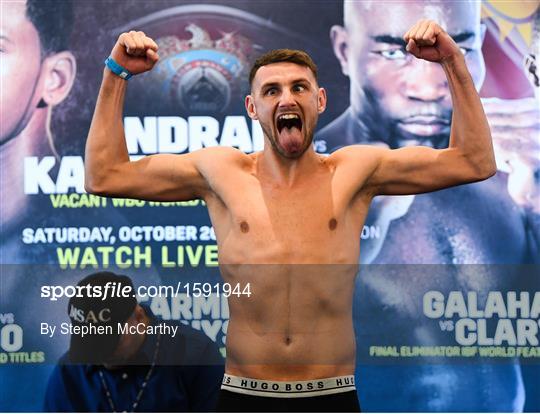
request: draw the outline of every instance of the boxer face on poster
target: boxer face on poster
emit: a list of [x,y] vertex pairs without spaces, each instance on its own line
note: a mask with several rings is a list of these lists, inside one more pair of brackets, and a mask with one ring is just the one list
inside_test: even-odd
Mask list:
[[2,223],[8,222],[20,211],[23,196],[23,167],[24,157],[56,154],[49,129],[50,113],[53,107],[63,101],[70,91],[73,84],[76,70],[75,58],[72,53],[64,49],[65,40],[61,36],[67,36],[67,31],[62,29],[67,23],[56,21],[65,18],[61,10],[66,10],[67,3],[62,2],[55,5],[52,1],[3,2],[0,26],[0,74],[2,85],[0,100],[2,111],[2,121],[0,125],[0,154],[2,166],[2,188],[12,196],[7,200],[2,202]]
[[2,4],[3,11],[1,19],[1,29],[0,47],[2,58],[0,65],[2,80],[2,90],[0,94],[1,104],[3,114],[0,126],[0,140],[2,147],[12,138],[20,133],[31,117],[32,112],[31,108],[36,108],[40,98],[34,95],[34,91],[42,87],[38,82],[41,64],[39,36],[35,28],[25,15],[26,7],[24,3],[13,3]]
[[394,148],[409,145],[426,145],[441,148],[448,146],[451,115],[451,98],[444,72],[440,65],[416,59],[405,51],[405,44],[400,35],[420,16],[435,19],[456,41],[465,55],[468,68],[478,89],[484,80],[485,70],[481,49],[485,29],[480,23],[480,3],[471,1],[461,2],[432,2],[420,1],[392,2],[390,7],[383,2],[363,1],[359,2],[345,2],[345,25],[332,27],[331,34],[334,51],[341,64],[343,73],[350,78],[350,102],[353,115],[363,123],[369,132],[367,139],[385,142]]
[[[3,110],[3,121],[0,127],[0,142],[2,146],[11,139],[19,135],[28,127],[32,125],[32,118],[41,112],[46,112],[47,108],[62,102],[70,91],[75,75],[75,59],[70,51],[62,51],[57,53],[46,50],[47,46],[43,44],[45,35],[39,33],[30,16],[25,2],[9,2],[4,4],[1,22],[1,50],[2,55],[0,75],[4,84],[0,97]],[[33,9],[39,8],[37,3]]]

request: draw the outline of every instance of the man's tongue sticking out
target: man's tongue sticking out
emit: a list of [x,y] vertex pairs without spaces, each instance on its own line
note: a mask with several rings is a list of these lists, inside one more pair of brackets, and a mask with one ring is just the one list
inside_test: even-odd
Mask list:
[[302,132],[302,121],[298,115],[291,115],[282,115],[278,117],[277,125],[278,133],[278,138],[280,146],[288,153],[296,153],[302,150],[304,142],[304,138]]

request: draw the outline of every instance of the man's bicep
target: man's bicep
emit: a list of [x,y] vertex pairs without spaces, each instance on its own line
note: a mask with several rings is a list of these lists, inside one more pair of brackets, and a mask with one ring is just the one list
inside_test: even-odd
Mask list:
[[376,195],[403,195],[424,193],[441,189],[464,183],[470,175],[468,163],[462,162],[460,153],[454,149],[443,149],[439,150],[427,147],[415,146],[392,150],[388,149],[381,150],[376,168],[370,178],[368,184]]
[[204,197],[208,188],[207,182],[200,172],[198,165],[205,156],[199,152],[179,155],[173,154],[158,154],[144,157],[136,161],[118,165],[105,189],[108,196],[114,196],[157,201],[185,201]]

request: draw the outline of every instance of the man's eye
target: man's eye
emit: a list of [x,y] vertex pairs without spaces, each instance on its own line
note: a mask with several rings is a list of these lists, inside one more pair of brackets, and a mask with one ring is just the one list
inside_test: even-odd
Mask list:
[[293,91],[298,92],[304,91],[306,88],[302,85],[294,85],[293,87]]
[[405,59],[407,55],[403,49],[394,49],[390,50],[385,50],[377,52],[378,53],[386,59],[392,60],[396,60]]
[[270,89],[266,90],[265,95],[270,96],[275,95],[277,91],[276,88],[268,88]]

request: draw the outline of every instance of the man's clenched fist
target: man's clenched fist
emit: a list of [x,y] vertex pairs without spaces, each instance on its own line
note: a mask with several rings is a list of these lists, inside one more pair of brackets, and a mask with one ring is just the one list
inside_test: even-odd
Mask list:
[[402,37],[407,43],[406,50],[418,58],[434,62],[442,63],[446,59],[458,56],[462,56],[460,49],[453,39],[435,22],[431,20],[420,20]]
[[159,59],[158,50],[158,45],[142,31],[131,31],[126,33],[122,33],[119,37],[111,53],[112,58],[120,65],[126,69],[134,75],[148,71],[152,69]]

